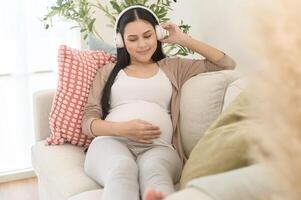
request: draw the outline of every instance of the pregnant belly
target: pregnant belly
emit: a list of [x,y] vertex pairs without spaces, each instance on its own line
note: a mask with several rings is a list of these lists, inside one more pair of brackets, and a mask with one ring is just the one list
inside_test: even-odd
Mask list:
[[107,115],[105,120],[110,121],[116,122],[120,122],[127,121],[135,119],[140,119],[148,122],[159,127],[160,127],[161,133],[162,131],[161,136],[158,140],[162,139],[166,142],[171,143],[173,129],[171,120],[170,115],[167,111],[160,106],[158,104],[144,101],[135,101],[135,102],[124,104],[117,106],[110,110],[108,115]]

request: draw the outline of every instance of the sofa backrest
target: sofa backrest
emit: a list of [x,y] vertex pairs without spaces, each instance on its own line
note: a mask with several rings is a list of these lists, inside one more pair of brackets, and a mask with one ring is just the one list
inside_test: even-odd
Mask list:
[[[189,155],[192,149],[210,125],[228,104],[230,103],[243,87],[242,86],[244,81],[242,81],[239,74],[231,70],[223,70],[225,71],[211,72],[197,75],[189,80],[183,85],[180,108],[180,128],[182,135],[182,139],[186,155]],[[34,128],[36,142],[46,139],[51,133],[49,126],[49,115],[55,91],[55,89],[48,90],[44,90],[36,92],[33,97],[34,113]]]
[[[189,156],[191,151],[212,123],[220,114],[225,107],[234,99],[237,94],[238,90],[234,91],[232,90],[237,89],[235,82],[240,80],[241,75],[235,71],[231,70],[224,70],[222,71],[210,72],[197,75],[188,80],[183,86],[181,90],[180,115],[180,129],[182,142],[186,156]],[[224,106],[225,102],[227,105]]]
[[240,92],[246,88],[248,83],[248,78],[246,77],[242,77],[240,78],[239,78],[228,85],[227,89],[225,94],[223,107],[222,111],[224,111],[227,106],[240,94]]

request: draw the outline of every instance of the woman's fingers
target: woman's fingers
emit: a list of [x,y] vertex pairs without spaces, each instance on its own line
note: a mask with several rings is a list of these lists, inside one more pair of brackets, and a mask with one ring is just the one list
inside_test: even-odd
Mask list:
[[153,143],[153,140],[159,138],[161,134],[161,131],[159,130],[153,130],[151,131],[144,131],[140,137],[139,142],[140,142],[144,143],[149,144]]
[[162,22],[161,27],[165,29],[169,29],[173,27],[175,25],[171,22],[166,22],[164,23],[163,24]]
[[145,135],[144,134],[143,139],[149,140],[152,139],[156,139],[160,137],[159,133],[158,135]]
[[142,122],[144,126],[143,129],[146,130],[155,130],[159,129],[159,127],[152,124],[148,122],[140,120],[142,121],[140,122]]
[[152,124],[148,122],[140,119],[138,119],[139,122],[146,125],[150,125]]
[[144,135],[161,135],[161,130],[148,130],[141,133]]
[[150,131],[159,130],[161,129],[157,126],[151,125],[149,125],[144,128],[145,131]]
[[154,126],[154,125],[148,122],[143,120],[139,120],[139,122],[141,122],[143,124],[149,126],[147,127],[153,126]]
[[161,131],[147,131],[149,132],[145,132],[141,137],[141,139],[146,140],[153,140],[159,138],[161,134]]
[[140,140],[139,141],[139,142],[147,144],[152,144],[153,142],[149,140],[142,139]]

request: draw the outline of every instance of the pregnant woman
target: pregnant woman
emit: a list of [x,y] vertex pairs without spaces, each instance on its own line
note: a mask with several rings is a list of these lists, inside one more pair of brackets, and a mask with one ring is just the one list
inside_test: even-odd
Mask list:
[[[181,144],[178,125],[179,113],[180,89],[186,80],[200,73],[234,68],[235,63],[229,56],[218,50],[185,34],[174,24],[170,22],[160,25],[157,16],[150,10],[143,6],[131,6],[121,12],[116,20],[116,34],[117,62],[108,64],[101,68],[97,73],[91,87],[82,122],[82,128],[84,133],[94,138],[88,149],[84,166],[86,174],[104,187],[102,200],[133,200],[162,198],[174,192],[174,185],[179,179],[185,158]],[[166,58],[162,50],[162,43],[175,43],[186,47],[202,55],[206,59]]]

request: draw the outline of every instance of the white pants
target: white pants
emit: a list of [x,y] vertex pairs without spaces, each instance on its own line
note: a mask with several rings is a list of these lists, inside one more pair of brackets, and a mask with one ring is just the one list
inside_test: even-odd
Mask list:
[[94,139],[90,145],[86,156],[85,165],[85,173],[99,184],[104,186],[103,200],[139,200],[147,188],[154,188],[168,195],[174,192],[174,185],[180,178],[182,167],[181,161],[176,151],[168,146],[137,143],[122,137],[101,136]]

